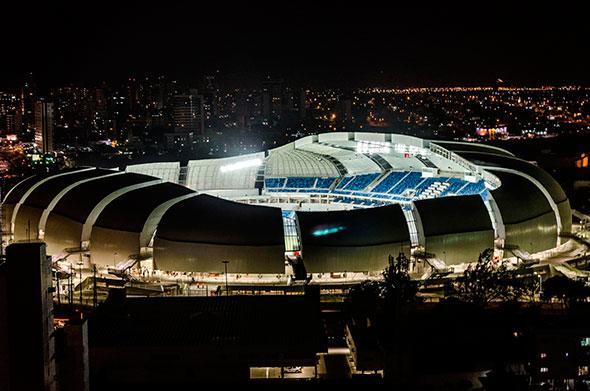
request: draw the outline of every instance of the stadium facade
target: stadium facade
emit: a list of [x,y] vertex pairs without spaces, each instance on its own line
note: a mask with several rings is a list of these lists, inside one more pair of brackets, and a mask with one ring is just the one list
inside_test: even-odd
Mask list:
[[497,257],[508,257],[517,252],[532,254],[545,252],[560,245],[560,238],[571,231],[571,212],[569,202],[561,187],[548,173],[502,149],[480,144],[425,140],[405,135],[368,133],[327,133],[306,137],[270,151],[227,158],[189,161],[186,166],[173,162],[130,165],[124,169],[78,168],[51,175],[37,175],[23,180],[8,192],[3,201],[3,231],[7,241],[44,240],[53,259],[64,260],[71,254],[84,254],[88,263],[113,267],[146,260],[160,270],[185,272],[218,273],[223,271],[222,261],[230,260],[233,273],[285,275],[294,261],[302,262],[307,273],[378,272],[387,265],[389,255],[403,251],[434,265],[450,265],[473,261],[483,249],[494,248]]

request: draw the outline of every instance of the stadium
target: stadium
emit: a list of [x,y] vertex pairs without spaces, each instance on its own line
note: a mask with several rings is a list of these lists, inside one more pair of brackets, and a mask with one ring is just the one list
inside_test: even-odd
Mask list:
[[556,252],[571,230],[572,214],[568,199],[561,187],[548,173],[502,149],[482,144],[428,140],[396,134],[334,132],[304,137],[286,145],[260,153],[217,159],[142,164],[113,169],[85,167],[67,170],[53,175],[38,175],[24,179],[7,193],[2,205],[5,242],[42,240],[55,261],[81,259],[84,265],[125,270],[137,264],[157,270],[196,274],[200,276],[219,275],[229,263],[230,273],[243,281],[271,279],[284,282],[287,277],[310,274],[316,281],[328,281],[335,276],[376,276],[387,266],[389,255],[409,254],[416,264],[438,270],[474,261],[483,249],[494,248],[496,258],[542,259]]

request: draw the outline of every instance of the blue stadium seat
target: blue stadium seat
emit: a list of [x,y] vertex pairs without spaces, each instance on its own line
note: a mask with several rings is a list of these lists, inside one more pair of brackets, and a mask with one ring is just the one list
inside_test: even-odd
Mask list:
[[387,193],[391,188],[408,174],[406,171],[400,172],[391,172],[376,186],[372,190],[372,192],[383,193]]
[[318,178],[315,186],[316,188],[327,189],[333,184],[336,178]]
[[339,183],[336,188],[339,189],[341,189],[345,187],[354,177],[344,177]]
[[479,181],[474,183],[470,183],[463,188],[458,194],[465,195],[472,195],[479,194],[485,190],[486,189],[484,181]]
[[426,178],[417,186],[415,187],[416,193],[416,195],[418,195],[423,191],[433,184],[438,181],[442,181],[438,178]]
[[456,194],[462,187],[466,185],[466,182],[458,178],[449,178],[447,182],[449,185],[440,195],[440,197],[444,197],[444,196]]
[[402,194],[405,190],[414,188],[423,180],[422,176],[420,172],[412,172],[406,176],[403,180],[388,191],[388,193],[397,194]]
[[354,176],[352,180],[345,186],[345,189],[350,190],[361,190],[367,187],[371,182],[377,178],[381,174],[375,173],[371,174],[365,174]]
[[288,188],[312,188],[314,185],[317,178],[315,177],[288,177],[287,180],[285,187]]
[[283,187],[285,183],[286,179],[287,178],[266,178],[265,181],[265,186],[268,188],[276,188]]

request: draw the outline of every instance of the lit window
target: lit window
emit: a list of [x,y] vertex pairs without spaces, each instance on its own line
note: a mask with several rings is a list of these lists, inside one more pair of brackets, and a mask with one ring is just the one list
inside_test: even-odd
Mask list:
[[541,367],[540,370],[541,373],[546,373],[548,372],[548,368],[546,367]]
[[541,353],[540,354],[540,358],[542,358],[542,359],[547,357],[547,353],[543,353],[545,352]]
[[589,347],[590,345],[590,337],[586,337],[582,339],[581,340],[581,346],[584,347]]

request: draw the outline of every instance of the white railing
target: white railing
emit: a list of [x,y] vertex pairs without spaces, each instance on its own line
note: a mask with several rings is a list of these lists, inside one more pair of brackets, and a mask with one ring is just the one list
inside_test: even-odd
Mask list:
[[481,173],[485,182],[491,185],[493,189],[497,189],[501,185],[501,181],[494,175],[482,169]]
[[451,151],[439,145],[434,143],[430,143],[429,146],[432,152],[454,162],[460,166],[466,169],[480,177],[487,183],[489,183],[494,189],[499,187],[501,184],[500,180],[492,174],[480,168],[466,159]]
[[431,151],[447,159],[452,161],[466,169],[474,173],[478,173],[478,169],[476,165],[461,157],[455,153],[444,148],[434,143],[430,143],[430,147]]

